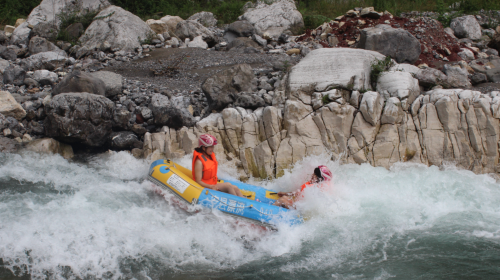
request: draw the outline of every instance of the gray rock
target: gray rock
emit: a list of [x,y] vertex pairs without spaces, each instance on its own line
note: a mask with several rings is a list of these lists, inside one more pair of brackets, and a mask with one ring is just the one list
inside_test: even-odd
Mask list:
[[7,42],[8,39],[7,36],[6,36],[4,31],[0,30],[0,44],[2,44],[6,42]]
[[492,56],[490,55],[499,56],[499,52],[495,49],[487,49],[485,52],[487,55]]
[[142,143],[134,133],[130,131],[123,131],[119,132],[112,132],[110,136],[109,137],[109,143],[111,148],[115,150],[126,150],[134,148],[142,148],[143,143]]
[[57,52],[52,52],[44,52],[33,55],[23,60],[21,64],[28,70],[35,70],[42,69],[53,70],[57,68],[65,65],[69,60],[67,56],[64,52],[59,53]]
[[189,127],[193,126],[195,123],[193,117],[185,107],[180,107],[184,104],[175,103],[170,101],[167,97],[158,93],[158,94],[153,95],[151,102],[151,109],[153,113],[154,119],[154,123],[159,126],[169,126],[167,127],[178,129],[184,126]]
[[263,98],[257,95],[253,94],[248,94],[242,93],[237,95],[236,100],[234,103],[235,108],[236,107],[241,107],[246,109],[250,109],[254,110],[258,108],[266,106],[266,103]]
[[262,37],[256,34],[253,34],[252,37],[252,39],[260,45],[260,46],[265,47],[267,46],[267,40],[262,38]]
[[[226,39],[230,44],[235,38],[242,37],[249,37],[255,34],[255,29],[253,25],[248,21],[244,20],[240,20],[232,23],[228,25],[224,33],[224,39]],[[265,45],[262,46],[268,45],[267,44],[267,40]]]
[[446,75],[448,80],[448,83],[454,88],[467,88],[471,87],[471,84],[468,79],[468,74],[467,70],[463,69],[459,66],[451,66],[450,64],[446,64],[443,69],[443,71]]
[[209,12],[201,11],[203,12],[199,12],[189,17],[188,20],[193,20],[198,22],[202,24],[203,26],[208,27],[213,27],[217,25],[217,21],[214,16],[213,13]]
[[461,17],[455,18],[450,22],[450,27],[454,32],[455,36],[459,38],[468,38],[473,40],[477,40],[481,38],[482,33],[481,32],[481,28],[474,15],[468,15]]
[[6,60],[2,59],[0,59],[0,74],[3,74],[6,69],[10,66],[10,62]]
[[23,84],[25,78],[26,72],[23,67],[11,65],[6,69],[5,70],[3,74],[3,83],[6,84],[13,84],[19,86]]
[[33,55],[38,53],[47,52],[52,52],[61,53],[62,56],[66,56],[64,52],[52,43],[50,42],[46,39],[42,37],[37,36],[32,38],[31,39],[29,43],[29,52]]
[[[300,34],[304,28],[304,24],[302,14],[297,9],[294,2],[290,0],[279,0],[269,5],[265,4],[264,2],[260,2],[253,8],[248,8],[243,15],[239,17],[239,20],[248,20],[254,27],[257,34],[264,37],[264,38],[269,37],[276,39],[283,33],[287,31],[291,32],[294,36]],[[266,36],[263,35],[267,32]]]
[[70,41],[76,41],[82,35],[85,30],[83,24],[79,22],[69,25],[65,30],[64,29],[66,36],[65,40]]
[[124,108],[117,108],[114,110],[113,119],[113,128],[128,129],[129,127],[129,120],[131,119],[132,115],[132,114],[128,109]]
[[377,26],[361,30],[361,35],[358,47],[363,49],[376,51],[387,56],[390,56],[399,63],[408,63],[412,64],[416,62],[420,56],[421,50],[420,42],[412,34],[405,30],[400,28],[397,29],[393,28],[390,25],[382,24],[377,25]]
[[53,92],[53,96],[58,95],[64,93],[75,93],[79,92],[90,93],[97,95],[105,96],[106,92],[106,87],[104,83],[101,79],[97,78],[90,74],[76,70],[66,75],[62,81],[54,87]]
[[39,83],[39,84],[46,85],[53,85],[58,80],[58,76],[56,73],[48,71],[49,70],[36,70],[33,75],[33,79]]
[[488,47],[494,49],[498,52],[500,52],[500,33],[497,33],[491,40],[488,44]]
[[472,85],[474,85],[484,83],[488,82],[486,81],[488,80],[486,75],[482,73],[477,72],[469,76]]
[[29,88],[39,87],[39,83],[35,80],[31,78],[25,78],[24,80],[24,84]]
[[17,58],[17,54],[15,50],[11,48],[2,46],[0,46],[0,57],[6,59],[6,60],[15,61]]
[[148,108],[144,107],[140,108],[140,110],[141,114],[145,120],[149,120],[150,119],[153,117],[152,110]]
[[201,35],[196,37],[186,45],[188,46],[186,47],[195,48],[199,48],[206,49],[208,48],[208,44],[204,41],[203,40],[202,36]]
[[101,44],[105,41],[109,42],[111,49],[118,49],[128,51],[133,51],[141,46],[140,41],[146,39],[154,33],[148,25],[138,17],[131,13],[117,6],[111,6],[101,11],[97,16],[98,20],[94,20],[90,26],[86,30],[79,40],[83,46],[90,50],[100,48]]
[[195,37],[202,36],[202,39],[206,42],[211,46],[215,44],[215,38],[214,33],[196,21],[189,20],[185,20],[178,23],[176,27],[175,33],[183,42],[187,37],[192,41]]
[[21,144],[17,141],[16,140],[1,136],[0,137],[0,152],[3,153],[12,153],[16,152],[21,148]]
[[489,81],[495,83],[500,83],[500,59],[494,59],[489,62],[495,66],[491,68],[486,70],[486,74],[488,78]]
[[365,7],[367,8],[363,8],[360,13],[360,16],[365,17],[376,19],[380,18],[383,14],[378,12],[374,10],[374,7]]
[[15,29],[11,37],[10,43],[14,45],[19,45],[23,44],[24,45],[28,45],[30,36],[31,30],[28,26],[28,22],[24,22]]
[[106,143],[112,131],[113,121],[113,112],[115,108],[114,103],[105,97],[89,93],[80,92],[78,93],[65,93],[54,96],[50,102],[45,107],[45,112],[47,116],[44,121],[45,133],[48,136],[69,143],[79,143],[95,147],[99,147]]
[[108,71],[99,71],[89,74],[95,78],[99,79],[104,82],[105,88],[105,96],[108,97],[112,97],[122,92],[123,82],[123,78],[121,75]]
[[254,75],[251,66],[247,64],[239,64],[227,70],[218,73],[213,76],[206,79],[202,85],[203,92],[205,93],[210,108],[209,112],[212,110],[221,110],[234,102],[236,94],[242,92],[253,92],[257,89],[252,88],[252,82]]
[[235,38],[231,43],[230,42],[227,46],[227,50],[234,52],[238,52],[242,53],[245,52],[245,49],[251,47],[251,48],[260,49],[260,46],[254,41],[253,40],[246,37]]

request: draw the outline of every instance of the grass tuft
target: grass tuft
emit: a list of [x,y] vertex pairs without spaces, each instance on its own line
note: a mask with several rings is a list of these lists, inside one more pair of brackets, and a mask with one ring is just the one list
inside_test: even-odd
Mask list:
[[378,79],[382,73],[389,70],[394,64],[390,56],[386,56],[385,59],[380,60],[376,59],[371,65],[370,80],[373,88],[376,88],[376,86]]

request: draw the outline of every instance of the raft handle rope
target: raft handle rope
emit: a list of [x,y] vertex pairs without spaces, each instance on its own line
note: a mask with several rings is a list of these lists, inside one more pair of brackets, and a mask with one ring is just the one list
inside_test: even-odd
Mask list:
[[253,207],[253,204],[249,205],[250,206],[245,206],[241,207],[234,205],[230,205],[222,201],[216,196],[212,195],[207,189],[206,194],[209,194],[215,199],[221,203],[231,207],[238,208],[252,208],[263,215],[271,216],[282,215],[280,214],[270,214],[264,213],[257,209],[258,208]]

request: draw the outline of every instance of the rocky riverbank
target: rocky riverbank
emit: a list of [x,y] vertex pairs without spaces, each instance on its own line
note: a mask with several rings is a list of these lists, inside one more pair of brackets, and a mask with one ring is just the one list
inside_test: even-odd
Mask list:
[[[455,18],[447,29],[429,15],[406,15],[400,17],[368,8],[355,8],[342,16],[313,30],[303,30],[303,21],[293,2],[284,0],[247,6],[239,20],[222,28],[216,26],[217,20],[209,13],[198,13],[186,20],[173,16],[144,22],[136,16],[103,0],[75,2],[56,1],[55,7],[45,0],[26,19],[0,33],[0,74],[2,79],[0,95],[0,152],[13,152],[24,147],[36,151],[57,152],[70,159],[73,154],[72,147],[107,148],[117,150],[129,150],[137,157],[176,158],[192,152],[200,133],[211,133],[222,141],[215,149],[220,161],[233,161],[240,169],[240,176],[265,178],[281,176],[286,169],[306,155],[324,154],[347,163],[367,163],[388,168],[395,162],[405,161],[441,166],[448,163],[479,173],[498,173],[500,101],[500,29],[481,28],[486,16],[467,16]],[[64,30],[78,38],[77,44],[54,40],[54,32],[46,33],[47,25],[58,27],[57,13],[72,11],[83,12],[85,7],[98,13],[86,30],[76,24]],[[488,17],[495,20],[496,12],[489,12]]]

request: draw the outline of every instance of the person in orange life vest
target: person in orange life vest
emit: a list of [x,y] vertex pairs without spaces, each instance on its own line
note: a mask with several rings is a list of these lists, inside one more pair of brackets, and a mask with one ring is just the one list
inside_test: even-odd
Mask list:
[[283,207],[288,209],[293,206],[294,202],[299,198],[302,191],[306,188],[314,184],[322,182],[329,182],[332,178],[332,173],[325,165],[320,165],[314,169],[314,172],[312,176],[311,180],[302,185],[300,189],[294,192],[280,192],[276,193],[281,197],[272,205]]
[[217,173],[218,169],[218,163],[214,151],[214,146],[217,145],[217,141],[215,137],[209,134],[204,134],[199,137],[199,147],[195,149],[193,153],[192,172],[193,179],[200,185],[205,188],[211,189],[224,192],[241,197],[243,196],[239,188],[229,183],[218,183]]

